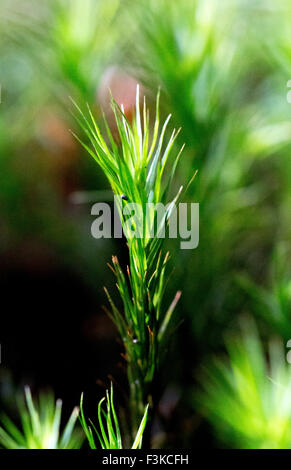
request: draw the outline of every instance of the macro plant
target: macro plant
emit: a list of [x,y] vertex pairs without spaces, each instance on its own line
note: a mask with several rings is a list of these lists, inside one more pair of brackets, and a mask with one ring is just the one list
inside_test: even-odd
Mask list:
[[30,388],[26,386],[24,391],[25,401],[20,402],[19,407],[19,415],[21,423],[21,428],[17,427],[11,419],[7,415],[2,415],[0,419],[1,423],[0,432],[0,444],[3,448],[12,449],[77,449],[81,447],[83,440],[83,435],[74,429],[78,417],[79,411],[77,407],[75,407],[67,423],[62,432],[60,431],[62,407],[62,401],[57,399],[56,403],[52,394],[40,394],[38,403],[32,399]]
[[[0,410],[10,410],[0,423],[0,448],[79,448],[83,441],[92,448],[166,447],[291,448],[291,406],[290,402],[291,332],[291,234],[290,215],[291,193],[291,85],[290,0],[181,0],[177,2],[166,0],[2,0],[0,22],[0,102],[0,166],[1,184],[0,215],[0,285],[2,303],[9,306],[1,321]],[[199,202],[200,243],[197,250],[182,250],[170,235],[171,221],[184,194],[181,187],[198,168],[199,176],[189,190],[186,200]],[[26,387],[22,402],[14,397],[22,381],[31,381],[36,389],[47,383],[70,401],[85,389],[78,421],[76,408],[69,419],[63,406],[49,394],[35,398]],[[120,218],[124,235],[96,240],[92,231],[105,216],[92,210],[102,200],[112,210],[113,200]],[[96,382],[103,383],[110,373],[118,383],[92,411],[90,405]],[[238,318],[248,312],[255,318],[256,327],[250,322],[235,332]],[[147,104],[137,95],[137,104],[134,108],[136,82],[141,84],[140,95],[146,90]],[[68,111],[68,95],[77,103],[73,118]],[[167,212],[161,217],[150,204],[164,204]],[[175,309],[183,288],[183,305],[176,319]],[[68,128],[74,129],[83,147],[69,134]],[[141,208],[137,219],[132,218],[135,203]],[[124,397],[124,373],[125,367],[129,385]],[[162,90],[155,109],[154,96],[158,87]],[[151,235],[165,230],[167,238]],[[112,114],[108,89],[113,92]],[[113,322],[101,310],[102,303]],[[178,165],[184,141],[183,160]],[[173,353],[167,353],[170,338]],[[169,128],[184,129],[172,133]]]
[[[118,138],[115,138],[104,117],[105,134],[104,137],[89,108],[87,117],[76,104],[78,112],[77,120],[91,143],[92,149],[78,137],[77,138],[102,169],[110,184],[113,191],[128,247],[129,263],[125,271],[120,265],[117,257],[113,256],[110,267],[116,277],[118,290],[123,304],[123,312],[118,308],[109,292],[105,290],[111,309],[110,316],[116,325],[124,345],[130,391],[130,405],[132,432],[135,434],[148,402],[152,407],[152,386],[158,366],[165,352],[168,330],[174,309],[180,297],[179,290],[170,305],[165,310],[163,302],[166,284],[166,267],[169,260],[169,253],[163,253],[162,246],[164,239],[158,235],[167,228],[172,213],[184,187],[179,189],[175,197],[169,200],[169,193],[182,148],[177,154],[169,171],[168,167],[169,158],[179,131],[174,130],[164,146],[167,126],[171,116],[169,115],[161,127],[159,113],[159,93],[156,102],[156,114],[152,133],[150,129],[149,113],[144,99],[142,109],[140,109],[139,87],[137,86],[135,116],[130,124],[122,109],[112,98],[112,108],[115,118]],[[134,231],[130,230],[128,220],[131,213],[131,203],[138,204],[141,209],[137,217],[131,219]],[[166,208],[164,216],[158,220],[155,204],[163,203]]]
[[[106,392],[106,399],[105,397],[101,399],[98,405],[98,415],[99,431],[91,420],[91,425],[87,424],[83,409],[83,395],[81,396],[80,409],[80,420],[84,431],[91,449],[97,449],[98,446],[95,439],[97,438],[102,449],[122,449],[123,445],[120,428],[113,401],[113,387],[111,382],[110,395],[107,389]],[[131,447],[133,449],[141,448],[143,433],[146,425],[148,412],[148,405],[147,405],[133,443]],[[106,411],[101,407],[105,399],[106,401]]]

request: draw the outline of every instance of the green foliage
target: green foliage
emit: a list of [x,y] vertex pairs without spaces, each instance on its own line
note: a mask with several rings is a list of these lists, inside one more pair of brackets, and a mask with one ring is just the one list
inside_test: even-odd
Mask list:
[[[95,98],[96,89],[101,71],[101,67],[107,65],[108,55],[112,49],[113,44],[117,40],[118,30],[115,23],[120,1],[116,0],[107,1],[101,0],[76,0],[72,2],[67,0],[53,0],[49,2],[43,2],[41,6],[34,0],[29,0],[30,7],[22,10],[20,4],[7,6],[7,19],[13,34],[13,39],[20,52],[25,54],[29,51],[29,63],[34,63],[34,68],[46,82],[38,84],[43,88],[43,95],[49,89],[60,102],[67,105],[67,98],[70,93],[92,102]],[[42,70],[47,71],[44,75]]]
[[[99,432],[95,426],[91,421],[91,426],[87,424],[83,409],[83,395],[81,396],[80,409],[80,420],[88,441],[89,445],[91,449],[97,449],[98,447],[96,443],[96,437],[98,438],[99,444],[103,449],[122,449],[123,447],[119,423],[114,407],[113,396],[113,387],[111,382],[110,395],[107,389],[105,398],[101,399],[98,405],[98,414]],[[143,433],[146,425],[148,413],[148,405],[147,405],[133,443],[131,447],[133,449],[141,448]],[[101,407],[105,399],[106,401],[106,411]]]
[[75,449],[80,448],[83,441],[83,436],[74,429],[77,418],[79,413],[78,408],[74,409],[67,423],[62,432],[60,430],[61,422],[62,400],[57,400],[55,404],[53,394],[41,394],[39,397],[39,403],[34,402],[29,387],[25,387],[25,402],[19,403],[19,415],[21,423],[21,428],[18,428],[8,416],[4,415],[1,416],[0,439],[0,445],[5,448],[10,449]]
[[272,340],[269,345],[268,358],[264,355],[264,348],[254,324],[249,320],[243,324],[243,330],[240,336],[231,336],[226,343],[228,355],[227,359],[216,358],[212,359],[210,364],[205,366],[200,377],[203,388],[203,394],[200,390],[196,395],[196,402],[212,423],[217,433],[226,444],[240,448],[266,448],[283,449],[291,447],[291,369],[286,360],[282,343],[278,340]]
[[[141,420],[147,403],[151,403],[152,382],[170,337],[173,310],[180,296],[176,286],[183,286],[183,317],[185,328],[177,331],[175,352],[162,370],[166,376],[169,370],[175,387],[185,389],[185,378],[208,358],[209,350],[221,351],[225,334],[240,314],[247,312],[255,315],[261,338],[266,339],[277,333],[285,343],[290,339],[290,249],[279,253],[282,244],[290,245],[291,162],[290,155],[290,83],[290,0],[224,0],[73,0],[2,0],[0,23],[1,82],[0,149],[1,200],[0,205],[1,236],[0,247],[2,266],[35,261],[37,266],[42,264],[42,252],[47,252],[82,276],[97,291],[101,281],[108,285],[111,272],[100,268],[113,250],[119,250],[119,242],[104,240],[95,243],[89,233],[89,207],[71,205],[71,177],[79,190],[103,189],[105,174],[117,198],[120,213],[133,202],[163,202],[175,205],[181,196],[178,190],[199,168],[199,176],[188,193],[190,200],[199,202],[200,244],[192,253],[175,250],[175,241],[167,240],[176,276],[168,277],[169,258],[160,239],[148,237],[155,223],[155,213],[141,215],[145,220],[143,238],[131,237],[126,217],[121,216],[130,254],[128,270],[115,256],[111,266],[121,295],[122,305],[106,290],[111,309],[109,314],[116,324],[124,344],[131,390],[130,408],[135,432]],[[290,446],[288,434],[288,398],[282,425],[275,424],[270,410],[278,417],[283,402],[280,394],[269,400],[270,412],[261,411],[266,396],[278,389],[266,377],[269,373],[267,346],[248,331],[235,342],[240,344],[224,364],[223,374],[216,370],[218,394],[205,387],[203,401],[216,431],[214,445],[221,444],[221,433],[226,446]],[[130,124],[117,105],[113,104],[118,125],[108,133],[97,103],[96,93],[109,64],[137,79],[150,98],[160,86],[162,103],[153,126],[143,107]],[[103,171],[98,173],[76,144],[63,149],[69,127],[68,94],[79,103],[88,102],[95,115],[78,113],[78,120],[92,146],[84,139],[84,144]],[[251,342],[260,346],[262,351],[255,353],[267,371],[255,374],[255,366],[246,345],[249,333]],[[188,440],[183,422],[179,440],[191,444],[196,438],[194,430]],[[184,142],[183,163],[176,168],[175,157]],[[168,112],[174,128],[183,128],[183,133],[169,133]],[[236,373],[244,377],[241,389],[237,385]],[[249,394],[256,395],[255,405],[246,402]],[[193,346],[195,350],[194,363],[187,350]],[[194,412],[199,414],[201,405],[195,402]],[[172,178],[175,191],[171,198],[170,183]],[[160,230],[168,224],[165,216]],[[238,412],[235,402],[239,403],[242,411]],[[19,446],[15,438],[10,446]],[[46,116],[52,116],[52,127]]]
[[[255,204],[263,198],[265,186],[250,176],[255,173],[253,166],[259,157],[259,151],[255,144],[267,114],[262,117],[260,107],[254,108],[254,99],[250,90],[248,74],[250,65],[245,58],[246,41],[237,25],[244,25],[245,17],[239,14],[240,3],[198,0],[173,2],[159,0],[140,2],[136,6],[134,16],[130,11],[132,22],[137,22],[136,33],[138,38],[133,48],[133,56],[140,78],[151,87],[156,83],[162,87],[164,107],[172,112],[175,125],[183,128],[183,140],[187,141],[182,163],[176,173],[176,182],[189,177],[194,168],[199,168],[199,176],[188,197],[200,203],[200,226],[205,228],[199,247],[189,258],[182,253],[173,253],[176,258],[183,258],[182,262],[177,263],[176,278],[184,283],[185,307],[184,313],[191,323],[196,342],[203,341],[202,347],[207,347],[206,342],[219,341],[220,337],[215,331],[216,322],[227,316],[227,304],[233,304],[230,288],[232,272],[236,265],[246,261],[245,253],[250,247],[245,248],[244,232],[256,229],[253,236],[255,249],[269,220],[261,208],[259,213],[255,213]],[[270,143],[259,149],[266,159],[271,149]],[[241,258],[237,245],[243,245]],[[255,112],[260,116],[256,119],[251,119]],[[182,144],[178,135],[177,144]]]
[[275,252],[272,258],[270,266],[270,271],[266,286],[257,284],[246,275],[238,275],[237,278],[239,284],[245,291],[248,295],[249,300],[252,311],[261,319],[266,323],[273,333],[274,331],[287,341],[291,338],[290,316],[291,310],[291,275],[289,261],[289,250],[282,244],[278,244]]
[[[106,288],[105,291],[112,309],[111,317],[117,326],[125,347],[128,364],[128,374],[131,390],[132,408],[141,417],[148,398],[149,388],[153,380],[156,368],[165,347],[166,332],[175,306],[180,296],[179,291],[165,314],[162,305],[165,288],[165,271],[170,254],[162,255],[161,246],[164,238],[160,237],[160,232],[166,230],[169,219],[183,188],[181,187],[175,197],[169,201],[168,196],[171,184],[181,151],[177,155],[169,175],[165,175],[166,166],[178,132],[174,130],[164,148],[163,144],[170,115],[160,129],[159,104],[159,94],[156,105],[156,114],[152,138],[150,137],[149,116],[145,101],[141,113],[139,99],[139,89],[137,86],[136,101],[136,113],[131,125],[117,103],[112,100],[112,108],[114,113],[119,136],[120,144],[116,142],[106,121],[105,125],[109,143],[108,145],[89,108],[89,119],[76,104],[79,113],[78,122],[91,142],[93,149],[89,148],[86,143],[80,141],[104,172],[117,198],[117,206],[128,245],[130,262],[125,275],[116,256],[112,258],[113,266],[111,268],[117,279],[117,285],[123,304],[123,314],[119,311]],[[140,212],[133,220],[134,232],[128,229],[124,208],[128,208],[127,215],[131,213],[131,203],[139,204]],[[155,230],[157,216],[155,204],[163,203],[167,209]]]
[[[231,82],[237,78],[237,70],[232,65],[236,42],[234,37],[228,41],[220,32],[226,21],[220,17],[220,23],[216,22],[218,6],[217,2],[210,0],[206,3],[199,0],[172,2],[166,0],[133,2],[133,10],[137,12],[130,19],[137,24],[136,30],[139,40],[135,42],[133,57],[137,64],[142,63],[141,76],[148,83],[158,82],[166,92],[168,105],[176,120],[183,128],[183,138],[187,137],[187,145],[193,146],[192,161],[195,154],[196,159],[195,164],[199,168],[211,143],[211,139],[216,130],[221,127],[224,113],[227,107],[227,97],[231,88]],[[233,15],[230,8],[225,7],[226,14],[230,19]]]

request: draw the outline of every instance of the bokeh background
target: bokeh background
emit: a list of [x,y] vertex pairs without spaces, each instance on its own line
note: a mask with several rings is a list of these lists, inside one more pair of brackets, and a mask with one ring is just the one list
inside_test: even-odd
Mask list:
[[71,112],[70,96],[80,104],[88,103],[100,121],[103,110],[110,118],[108,86],[129,117],[133,110],[136,83],[140,83],[149,103],[153,102],[160,86],[162,114],[172,113],[172,127],[182,127],[176,147],[186,144],[176,178],[177,187],[199,170],[187,198],[200,204],[200,243],[196,250],[180,250],[178,241],[171,241],[173,275],[168,286],[169,298],[180,288],[183,293],[177,312],[178,329],[172,334],[169,350],[157,384],[160,402],[153,428],[152,443],[153,447],[256,447],[291,448],[291,366],[288,362],[287,342],[291,336],[291,274],[290,255],[291,227],[291,105],[288,101],[288,81],[291,77],[291,8],[288,0],[70,0],[1,0],[0,13],[0,267],[1,325],[0,409],[14,413],[16,394],[28,383],[34,392],[48,387],[64,400],[65,415],[79,400],[81,392],[85,392],[89,413],[95,414],[97,403],[112,377],[120,409],[126,406],[127,387],[122,350],[116,330],[102,308],[106,302],[102,286],[114,287],[114,279],[106,265],[113,253],[126,260],[124,240],[94,240],[91,235],[91,205],[98,200],[112,200],[103,174],[68,131],[80,132]]

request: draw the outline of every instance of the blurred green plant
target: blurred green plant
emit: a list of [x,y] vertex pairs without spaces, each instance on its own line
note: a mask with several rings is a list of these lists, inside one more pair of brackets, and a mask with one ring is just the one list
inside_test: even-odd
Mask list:
[[[191,149],[186,166],[186,172],[195,155],[195,167],[200,168],[208,154],[215,133],[221,129],[230,108],[230,104],[239,91],[236,86],[240,69],[236,64],[236,54],[238,42],[231,28],[234,12],[229,3],[223,6],[215,0],[210,0],[206,3],[200,0],[182,0],[178,3],[165,0],[142,1],[132,4],[129,22],[136,23],[136,33],[139,39],[135,43],[132,53],[132,60],[136,65],[137,72],[151,89],[154,84],[161,86],[166,96],[165,104],[173,113],[173,118],[183,129],[183,135]],[[229,36],[223,34],[224,27],[228,29]],[[220,22],[215,21],[220,12]],[[224,17],[221,13],[221,9],[226,12]]]
[[19,415],[21,422],[21,428],[18,428],[8,416],[2,415],[0,419],[2,425],[0,428],[0,445],[5,448],[10,449],[77,449],[81,447],[83,440],[83,435],[74,429],[79,412],[77,406],[73,411],[62,433],[60,432],[62,403],[61,399],[55,402],[52,394],[40,394],[38,403],[34,402],[29,387],[25,387],[24,393],[26,402],[22,401],[19,405]]
[[[88,426],[86,420],[83,409],[83,395],[81,396],[80,407],[80,420],[84,431],[91,449],[97,449],[96,436],[102,449],[122,449],[123,447],[122,439],[118,419],[115,411],[113,399],[113,387],[111,382],[110,396],[108,390],[106,390],[106,397],[101,399],[98,405],[98,414],[99,432],[96,427],[90,420],[92,426]],[[147,420],[148,412],[148,405],[147,405],[133,443],[131,447],[133,449],[141,448],[142,444],[142,439]],[[106,400],[107,407],[106,412],[102,407],[102,403]],[[104,419],[105,421],[105,427],[104,424]],[[95,432],[96,437],[94,435]]]
[[287,361],[281,341],[273,339],[269,344],[268,355],[265,355],[263,346],[254,323],[249,319],[243,323],[241,336],[230,336],[226,342],[228,355],[227,359],[215,358],[204,367],[200,377],[202,389],[195,393],[195,399],[201,410],[211,422],[217,434],[225,445],[241,448],[247,448],[260,449],[264,448],[283,449],[291,447],[291,368]]
[[80,99],[93,103],[95,99],[96,89],[101,72],[108,62],[108,58],[112,56],[113,46],[117,40],[119,30],[116,23],[116,19],[120,1],[116,0],[107,1],[101,0],[76,0],[72,2],[67,0],[54,0],[47,2],[43,2],[41,6],[34,0],[30,0],[24,5],[19,4],[7,6],[6,18],[13,33],[12,37],[15,47],[29,55],[29,62],[33,62],[35,73],[44,80],[40,84],[44,94],[53,92],[60,103],[67,105],[68,95],[72,94]]
[[286,341],[291,338],[290,316],[291,314],[291,281],[290,258],[290,251],[285,244],[277,244],[276,249],[272,257],[269,268],[269,278],[265,286],[259,284],[253,281],[250,277],[245,274],[238,275],[237,278],[239,284],[249,296],[250,304],[253,312],[268,325],[271,332],[275,332]]

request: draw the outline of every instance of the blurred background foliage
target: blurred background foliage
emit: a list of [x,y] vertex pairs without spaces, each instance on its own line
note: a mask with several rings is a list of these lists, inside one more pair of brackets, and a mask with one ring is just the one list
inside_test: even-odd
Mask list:
[[[136,82],[140,83],[150,104],[160,86],[162,114],[172,113],[174,126],[183,128],[177,140],[177,149],[186,144],[177,175],[176,187],[199,170],[186,201],[200,202],[200,243],[195,251],[180,250],[178,241],[169,241],[174,271],[169,288],[169,298],[180,288],[183,292],[178,311],[183,322],[173,336],[169,356],[156,387],[161,401],[154,420],[152,445],[175,447],[291,447],[290,390],[291,367],[286,360],[286,343],[291,337],[290,317],[291,299],[290,242],[291,166],[290,159],[291,125],[287,83],[291,76],[290,43],[291,9],[287,0],[179,0],[45,0],[2,0],[0,19],[0,80],[1,86],[0,137],[0,282],[2,305],[0,336],[2,352],[0,375],[1,408],[15,409],[14,396],[17,389],[28,382],[34,391],[50,385],[64,400],[64,411],[68,416],[84,389],[93,409],[98,394],[102,396],[111,376],[115,381],[119,404],[126,409],[126,383],[121,349],[115,329],[102,310],[105,300],[101,287],[114,283],[106,264],[113,253],[126,263],[123,240],[94,240],[90,232],[92,203],[112,199],[105,178],[69,133],[76,125],[70,113],[69,95],[79,103],[89,103],[99,121],[103,110],[110,121],[108,86],[130,119],[133,110]],[[256,327],[249,321],[241,334],[239,320],[246,314],[255,319]],[[276,344],[281,343],[281,353],[269,352],[267,343]]]

